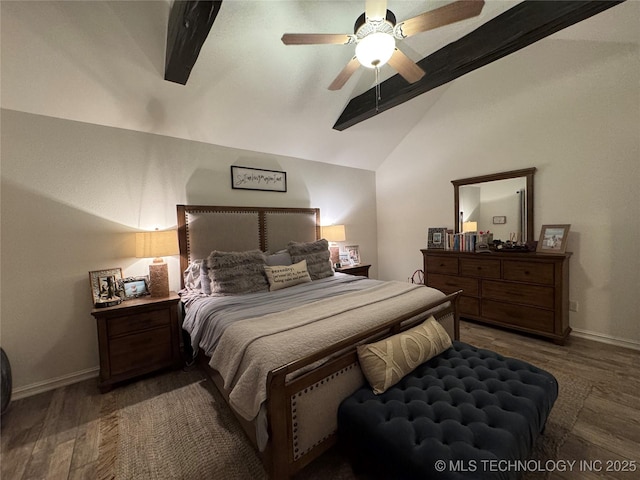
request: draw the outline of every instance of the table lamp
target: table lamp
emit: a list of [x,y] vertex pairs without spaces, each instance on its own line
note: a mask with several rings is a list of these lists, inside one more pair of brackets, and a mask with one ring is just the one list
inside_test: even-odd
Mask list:
[[331,264],[335,266],[335,265],[339,263],[339,247],[336,242],[346,241],[345,226],[343,225],[331,225],[322,227],[322,236],[331,243],[329,248],[330,252]]
[[176,230],[162,231],[156,231],[136,233],[136,258],[154,258],[153,263],[149,265],[149,283],[150,293],[152,297],[165,297],[169,296],[168,266],[164,261],[162,257],[176,255],[179,253]]
[[473,232],[477,232],[477,222],[473,221],[463,222],[463,233]]

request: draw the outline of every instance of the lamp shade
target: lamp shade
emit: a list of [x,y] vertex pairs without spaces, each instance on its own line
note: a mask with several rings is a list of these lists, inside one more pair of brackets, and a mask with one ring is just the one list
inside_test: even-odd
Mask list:
[[136,257],[141,258],[153,258],[176,255],[179,253],[176,230],[171,230],[167,231],[160,231],[142,232],[136,233]]
[[476,232],[477,230],[477,222],[471,221],[467,222],[463,222],[463,233],[472,232]]
[[343,225],[332,225],[330,226],[326,226],[322,227],[322,235],[327,241],[334,242],[346,241],[345,226]]

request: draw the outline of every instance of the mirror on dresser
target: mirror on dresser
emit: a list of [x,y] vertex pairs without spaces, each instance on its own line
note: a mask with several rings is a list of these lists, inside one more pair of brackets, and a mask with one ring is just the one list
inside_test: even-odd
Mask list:
[[456,180],[452,180],[454,187],[454,203],[455,211],[454,224],[456,233],[464,231],[464,224],[470,225],[472,230],[493,232],[493,239],[505,241],[515,240],[519,243],[530,242],[534,241],[533,221],[534,197],[534,175],[536,168],[524,169],[504,172]]

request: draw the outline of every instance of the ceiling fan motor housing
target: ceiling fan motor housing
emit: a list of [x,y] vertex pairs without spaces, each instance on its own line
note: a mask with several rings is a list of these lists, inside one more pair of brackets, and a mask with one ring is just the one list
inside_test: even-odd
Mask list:
[[367,21],[365,12],[356,20],[354,27],[354,34],[360,39],[372,33],[377,32],[389,33],[389,34],[393,35],[393,29],[396,24],[396,18],[393,12],[387,9],[385,19],[381,20],[371,20]]

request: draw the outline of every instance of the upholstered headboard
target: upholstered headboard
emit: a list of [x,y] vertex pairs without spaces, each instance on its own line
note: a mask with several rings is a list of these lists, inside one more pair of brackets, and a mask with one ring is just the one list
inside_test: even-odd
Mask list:
[[257,249],[274,252],[285,248],[290,241],[305,242],[320,239],[320,211],[316,208],[278,208],[256,207],[206,206],[177,205],[179,247],[180,251],[180,263],[182,273],[187,268],[190,262],[196,259],[206,259],[213,250],[226,251],[243,251]]

